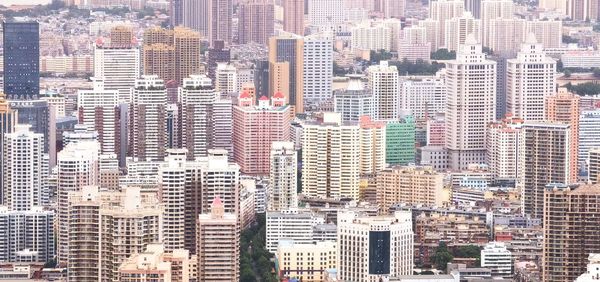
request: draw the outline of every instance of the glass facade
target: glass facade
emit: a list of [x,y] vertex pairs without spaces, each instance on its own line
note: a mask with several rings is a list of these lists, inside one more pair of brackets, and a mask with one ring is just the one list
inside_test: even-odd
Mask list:
[[4,90],[9,100],[36,100],[39,96],[39,24],[36,22],[7,22],[3,23],[4,65]]

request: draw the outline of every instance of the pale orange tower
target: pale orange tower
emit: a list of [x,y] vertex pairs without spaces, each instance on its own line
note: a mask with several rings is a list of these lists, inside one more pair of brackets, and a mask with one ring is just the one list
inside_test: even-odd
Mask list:
[[580,99],[578,95],[568,92],[566,88],[559,88],[557,94],[547,97],[545,109],[546,120],[566,123],[570,125],[570,171],[570,177],[569,182],[573,183],[577,181],[577,175],[578,143],[579,121],[580,110],[579,105]]

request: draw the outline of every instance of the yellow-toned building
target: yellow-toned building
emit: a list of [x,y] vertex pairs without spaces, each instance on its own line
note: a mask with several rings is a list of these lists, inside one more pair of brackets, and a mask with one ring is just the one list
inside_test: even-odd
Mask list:
[[305,282],[319,282],[324,280],[326,270],[337,267],[336,243],[327,241],[314,243],[295,243],[292,241],[281,241],[278,245],[276,256],[276,268],[278,269],[280,278],[295,278]]

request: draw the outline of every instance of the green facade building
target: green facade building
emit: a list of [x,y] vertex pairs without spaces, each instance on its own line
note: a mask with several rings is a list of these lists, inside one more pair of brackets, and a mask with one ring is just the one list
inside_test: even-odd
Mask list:
[[386,163],[390,165],[404,165],[415,162],[415,121],[413,116],[407,116],[397,121],[392,121],[387,123],[386,128]]

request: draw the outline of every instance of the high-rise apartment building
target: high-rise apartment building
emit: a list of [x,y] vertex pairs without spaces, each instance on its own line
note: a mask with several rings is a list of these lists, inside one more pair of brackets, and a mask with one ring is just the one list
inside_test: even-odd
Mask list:
[[368,116],[361,116],[359,121],[360,131],[360,175],[374,174],[386,167],[386,123],[374,121]]
[[164,82],[155,75],[149,75],[136,79],[129,111],[130,122],[129,125],[129,156],[137,158],[141,160],[161,160],[165,157],[166,135],[166,91],[164,86]]
[[11,133],[4,134],[3,147],[4,156],[3,163],[3,205],[8,207],[14,211],[26,211],[31,209],[35,206],[43,206],[49,203],[47,187],[48,169],[48,159],[44,152],[44,135],[32,132],[29,125],[23,125],[19,124],[14,127],[14,131]]
[[233,149],[235,162],[239,164],[242,172],[246,174],[259,175],[268,175],[270,170],[270,153],[272,143],[278,141],[289,141],[290,137],[291,111],[290,106],[285,103],[285,96],[280,92],[275,93],[271,99],[264,96],[260,98],[257,105],[248,93],[244,92],[238,98],[238,105],[233,108]]
[[413,242],[412,217],[410,212],[396,212],[392,215],[371,217],[351,212],[342,212],[338,214],[337,255],[338,266],[337,271],[338,280],[347,281],[376,282],[388,277],[413,274]]
[[142,59],[143,73],[147,75],[156,75],[161,79],[166,82],[174,79],[180,86],[184,79],[192,75],[200,74],[201,69],[200,60],[200,44],[201,38],[199,33],[190,29],[182,27],[176,27],[172,30],[164,29],[157,27],[145,30],[144,37],[144,42]]
[[282,0],[283,12],[283,29],[284,31],[296,34],[302,36],[304,35],[304,25],[305,5],[305,1],[301,0]]
[[271,158],[269,180],[269,196],[267,206],[268,211],[275,211],[291,209],[298,207],[298,197],[297,193],[298,183],[298,173],[297,168],[298,164],[297,153],[292,142],[273,142],[271,148]]
[[39,48],[40,40],[38,22],[3,22],[2,26],[3,32],[3,69],[4,75],[3,88],[9,100],[36,100],[39,96],[40,92],[39,83],[40,76],[39,72],[40,52]]
[[425,34],[427,39],[426,41],[430,43],[430,52],[434,52],[444,44],[444,42],[440,42],[438,41],[439,25],[439,21],[431,18],[427,18],[429,19],[425,19],[418,22],[418,26],[424,28],[425,30]]
[[96,186],[86,186],[80,191],[70,193],[68,205],[68,220],[60,223],[66,226],[69,233],[68,281],[119,281],[119,268],[131,255],[144,252],[147,245],[161,242],[163,229],[162,222],[164,207],[154,192],[142,192],[139,187],[127,187],[122,191],[102,191]]
[[381,210],[382,214],[388,214],[390,207],[395,204],[400,203],[429,204],[428,205],[442,206],[443,200],[444,175],[440,173],[435,172],[432,167],[419,167],[412,165],[405,167],[393,167],[377,172],[376,176],[377,196],[377,202]]
[[589,153],[587,158],[588,166],[587,164],[588,177],[588,181],[589,181],[594,184],[599,183],[600,183],[600,148],[594,148],[589,150]]
[[94,76],[97,82],[101,82],[102,90],[115,90],[119,92],[119,102],[129,103],[131,100],[130,88],[134,87],[136,78],[140,76],[140,52],[137,45],[133,45],[129,46],[125,45],[114,46],[105,43],[102,39],[97,39],[94,45]]
[[165,157],[165,161],[158,167],[158,181],[159,191],[162,201],[165,206],[165,210],[163,220],[163,241],[165,250],[170,251],[184,248],[185,230],[185,205],[181,204],[185,202],[186,197],[185,193],[186,187],[186,174],[185,163],[187,158],[185,149],[168,149],[169,155]]
[[227,151],[230,158],[233,158],[234,153],[233,148],[233,107],[231,99],[221,97],[216,100],[213,105],[210,113],[211,119],[210,126],[212,126],[212,133],[211,148],[216,149],[223,149]]
[[197,249],[196,253],[198,258],[197,268],[198,281],[216,281],[220,280],[227,281],[235,281],[239,280],[240,248],[240,231],[236,214],[224,212],[223,204],[218,196],[213,199],[210,213],[205,213],[198,216],[197,231]]
[[229,63],[231,58],[231,50],[225,47],[225,43],[222,41],[217,41],[207,50],[207,61],[206,59],[208,77],[215,81],[216,79],[215,74],[217,66],[219,62],[225,63]]
[[294,241],[296,243],[312,243],[314,235],[314,226],[321,223],[324,223],[324,218],[306,210],[290,209],[291,210],[271,211],[266,211],[266,241],[265,248],[270,252],[274,254],[276,253],[280,242],[286,240]]
[[226,46],[231,45],[233,36],[232,31],[233,7],[232,0],[203,0],[208,2],[206,11],[202,16],[207,17],[208,25],[207,34],[204,35],[208,40],[211,46],[215,46],[215,42],[219,41],[223,41]]
[[559,123],[525,123],[522,127],[519,139],[518,168],[518,175],[517,184],[522,192],[522,197],[523,213],[534,218],[542,218],[544,209],[544,192],[548,183],[567,183],[571,174],[570,171],[570,154],[571,132],[570,125]]
[[[436,34],[436,40],[437,44],[435,44],[436,49],[440,47],[445,44],[446,40],[446,21],[457,17],[461,17],[464,12],[464,1],[456,0],[443,0],[439,1],[431,1],[429,4],[429,17],[436,26],[435,30]],[[427,25],[427,22],[423,23]],[[429,28],[428,31],[429,34]]]
[[394,66],[390,66],[387,61],[382,61],[379,65],[371,66],[367,69],[369,76],[369,88],[372,90],[374,98],[376,99],[379,111],[376,116],[376,120],[393,120],[398,118],[399,82],[398,69]]
[[569,1],[548,0],[541,0],[543,1],[539,1],[538,7],[545,10],[551,11],[555,11],[560,14],[563,15],[567,15],[568,13],[567,6]]
[[179,99],[181,115],[181,135],[182,147],[188,149],[188,159],[193,159],[197,157],[206,156],[211,144],[212,134],[210,134],[212,128],[211,123],[211,110],[214,103],[217,98],[217,94],[212,85],[212,81],[207,77],[203,75],[193,75],[183,80],[183,84],[179,89]]
[[525,43],[521,45],[521,49],[516,58],[507,60],[507,72],[506,77],[507,81],[506,98],[506,108],[507,112],[526,121],[543,121],[545,118],[544,113],[545,101],[549,96],[554,94],[556,81],[555,75],[556,71],[556,62],[545,55],[542,45],[537,42],[533,34],[530,33]]
[[322,33],[309,35],[304,38],[303,53],[303,74],[302,79],[304,103],[308,104],[332,98],[332,92],[333,60],[333,39],[332,34]]
[[[221,150],[209,150],[208,156],[199,158],[192,162],[182,163],[185,170],[185,198],[184,202],[185,210],[185,247],[192,253],[196,252],[197,219],[199,214],[209,213],[212,201],[215,197],[219,197],[224,206],[225,212],[233,214],[240,214],[240,167],[236,164],[228,161],[227,151]],[[180,202],[174,202],[174,204],[180,204]]]
[[488,40],[485,46],[490,48],[491,51],[495,54],[507,57],[513,57],[518,52],[521,45],[525,40],[527,36],[526,29],[526,20],[515,18],[499,18],[495,19],[491,19],[487,21],[487,30],[483,31]]
[[457,51],[459,47],[464,44],[468,35],[472,34],[479,43],[481,39],[481,20],[474,18],[472,14],[468,12],[464,12],[462,16],[450,19],[445,22],[445,40],[444,47],[450,51]]
[[569,160],[570,174],[566,184],[574,183],[577,182],[578,170],[577,172],[578,164],[579,120],[580,111],[579,106],[580,99],[578,95],[573,93],[568,92],[565,88],[559,88],[557,94],[546,97],[546,120],[553,122],[560,122],[568,124],[570,126],[569,153]]
[[590,155],[590,151],[595,148],[600,148],[600,131],[597,129],[600,128],[600,110],[596,110],[586,111],[582,111],[579,117],[578,149],[578,165],[579,171],[586,171],[587,167],[586,163]]
[[467,39],[465,44],[460,46],[456,59],[447,63],[446,82],[447,87],[446,126],[446,146],[449,151],[449,164],[451,169],[460,170],[466,169],[469,163],[483,163],[485,159],[485,144],[486,128],[489,123],[495,120],[496,100],[496,62],[486,59],[481,46],[471,34]]
[[516,180],[518,176],[518,165],[521,130],[523,123],[522,119],[509,116],[501,121],[490,123],[487,130],[486,141],[487,152],[486,155],[486,162],[495,178],[504,179],[511,179]]
[[383,13],[385,18],[393,18],[400,19],[404,18],[405,13],[406,1],[404,0],[382,0],[381,3],[381,9]]
[[432,43],[428,41],[427,32],[427,28],[415,25],[414,26],[406,27],[402,30],[401,35],[401,41],[398,45],[398,59],[402,60],[406,59],[412,62],[415,62],[419,60],[428,61],[430,60],[430,55],[431,47]]
[[359,193],[360,163],[356,160],[360,160],[360,127],[356,124],[342,123],[340,114],[334,113],[323,113],[322,119],[314,122],[306,122],[303,129],[302,142],[302,162],[303,166],[302,177],[302,192],[309,197],[328,198],[347,198],[358,199]]
[[538,42],[545,48],[559,48],[562,44],[562,35],[555,32],[557,30],[562,30],[562,21],[558,20],[530,20],[526,22],[526,34],[533,33]]
[[6,96],[0,92],[0,203],[4,203],[3,199],[4,187],[5,168],[4,161],[4,136],[9,133],[13,132],[18,120],[18,116],[16,111],[10,107],[9,103],[6,99]]
[[[99,166],[100,144],[94,140],[81,141],[69,143],[63,150],[58,153],[57,160],[57,181],[58,215],[58,222],[65,223],[69,221],[69,193],[79,191],[83,186],[90,185],[97,185],[99,180]],[[65,224],[58,224],[58,260],[61,265],[66,265],[69,257],[69,227]]]
[[77,94],[78,111],[79,123],[92,128],[98,132],[98,138],[101,144],[103,154],[113,153],[120,154],[120,142],[121,134],[119,100],[119,92],[116,90],[104,90],[97,86],[92,90],[79,90]]
[[114,26],[110,31],[110,45],[113,46],[131,46],[133,42],[134,38],[132,27],[124,25]]
[[482,0],[481,3],[481,15],[480,17],[482,25],[482,39],[480,43],[484,46],[490,46],[491,34],[489,34],[490,28],[490,23],[492,20],[505,19],[513,19],[515,6],[513,2],[509,0]]
[[[186,27],[194,30],[200,33],[203,38],[207,38],[209,31],[209,19],[208,14],[209,4],[209,0],[204,0],[200,1],[196,0],[173,0],[179,3],[180,9],[174,11],[175,13],[179,12],[181,13],[180,24]],[[201,17],[197,15],[205,15]]]
[[572,281],[586,271],[587,258],[591,253],[600,253],[600,210],[596,207],[600,197],[600,186],[596,184],[583,184],[575,189],[565,186],[549,185],[544,195],[544,217],[543,221],[544,233],[542,264],[542,281]]
[[345,0],[310,0],[307,2],[308,8],[308,16],[310,25],[314,26],[335,25],[342,23],[345,19],[345,14],[346,10],[344,8]]
[[17,263],[24,262],[30,262],[45,263],[55,258],[55,211],[44,210],[42,206],[34,207],[29,210],[12,210],[6,206],[0,206],[0,261]]
[[269,39],[274,33],[274,21],[275,7],[272,0],[244,0],[239,4],[238,11],[239,16],[238,27],[238,44],[246,44],[252,42],[267,45]]
[[162,244],[149,244],[144,252],[133,254],[119,266],[118,273],[118,281],[125,282],[148,282],[153,279],[176,282],[190,282],[190,266],[189,251],[184,249],[175,250],[171,252],[167,252]]
[[444,112],[446,100],[446,87],[441,73],[435,76],[404,76],[400,77],[399,96],[399,110],[409,110],[416,119],[421,120],[434,117],[436,113]]
[[392,51],[392,44],[393,32],[392,28],[378,21],[366,21],[361,23],[360,23],[351,29],[351,46],[352,50],[368,51],[371,50],[376,51],[381,50]]
[[[269,40],[269,87],[271,96],[278,91],[288,95],[286,100],[293,109],[294,113],[303,113],[304,97],[303,93],[304,71],[304,43],[302,37],[294,34],[287,34],[285,35],[271,37]],[[280,79],[275,79],[278,73],[282,74]],[[285,77],[286,71],[289,77]],[[279,87],[280,83],[283,86]]]

